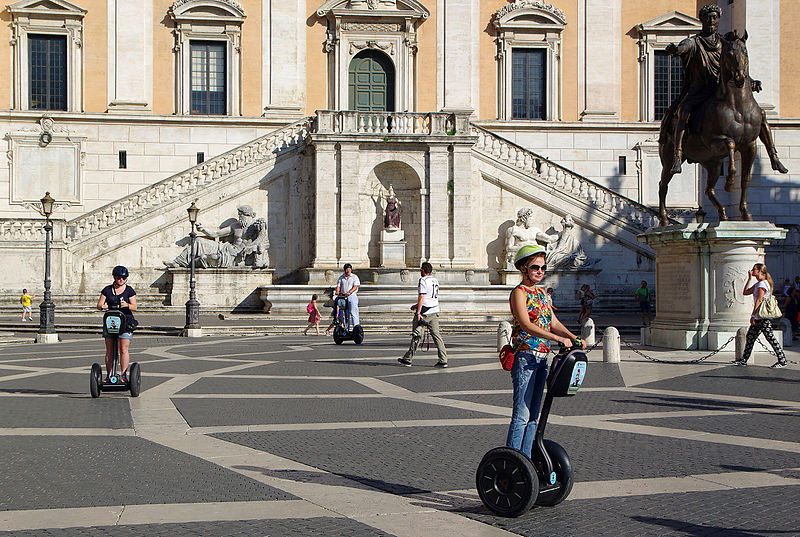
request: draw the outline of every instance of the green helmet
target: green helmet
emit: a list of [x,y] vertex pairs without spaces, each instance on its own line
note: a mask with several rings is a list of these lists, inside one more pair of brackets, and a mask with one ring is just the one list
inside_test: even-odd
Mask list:
[[533,245],[529,244],[523,246],[516,252],[514,260],[514,266],[519,270],[522,263],[527,259],[532,256],[537,255],[546,255],[546,251],[545,248],[539,245]]

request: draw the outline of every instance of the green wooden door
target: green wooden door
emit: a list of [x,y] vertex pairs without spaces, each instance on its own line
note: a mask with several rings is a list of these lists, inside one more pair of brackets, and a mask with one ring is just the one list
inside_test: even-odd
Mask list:
[[374,112],[394,111],[394,68],[390,60],[384,54],[371,50],[361,52],[355,56],[351,62],[349,70],[349,109],[354,110]]

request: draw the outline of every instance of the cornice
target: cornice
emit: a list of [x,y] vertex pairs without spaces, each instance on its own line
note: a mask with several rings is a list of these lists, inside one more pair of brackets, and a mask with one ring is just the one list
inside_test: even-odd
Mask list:
[[567,24],[567,20],[564,11],[554,6],[553,4],[544,2],[540,0],[518,0],[513,3],[506,5],[497,10],[495,14],[495,20],[499,20],[504,17],[520,9],[531,8],[546,12],[563,24]]

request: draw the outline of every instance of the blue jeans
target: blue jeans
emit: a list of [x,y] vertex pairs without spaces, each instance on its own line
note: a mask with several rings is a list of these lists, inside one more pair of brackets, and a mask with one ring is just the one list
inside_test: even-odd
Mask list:
[[506,446],[519,450],[531,457],[532,446],[535,438],[535,433],[547,375],[547,359],[545,353],[524,352],[517,352],[511,372],[513,387],[513,407],[511,421],[507,438]]

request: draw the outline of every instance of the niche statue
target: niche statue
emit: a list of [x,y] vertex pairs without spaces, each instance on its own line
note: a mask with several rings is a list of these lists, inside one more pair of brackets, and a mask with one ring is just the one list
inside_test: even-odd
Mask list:
[[401,204],[395,194],[391,185],[390,184],[386,199],[386,204],[384,220],[384,229],[399,229],[401,226],[401,217],[402,213],[401,208]]

